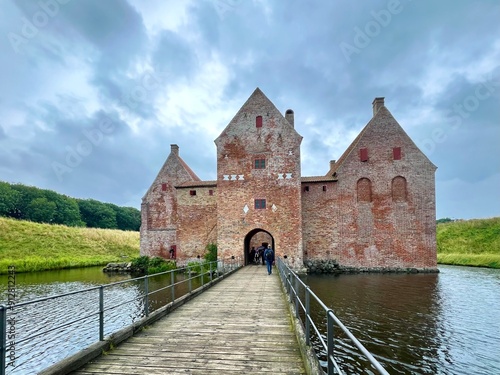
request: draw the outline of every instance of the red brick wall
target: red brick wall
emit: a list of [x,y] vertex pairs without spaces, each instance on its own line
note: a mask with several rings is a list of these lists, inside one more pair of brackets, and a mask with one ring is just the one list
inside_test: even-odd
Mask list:
[[[203,257],[206,251],[207,244],[216,243],[217,239],[217,208],[216,204],[217,200],[217,192],[213,187],[207,188],[180,188],[177,192],[177,197],[179,217],[177,236],[178,254],[179,261],[186,261],[197,258],[197,256]],[[190,195],[191,190],[196,191],[196,195]],[[214,195],[209,196],[209,190],[214,191]]]
[[[217,240],[219,256],[245,255],[244,239],[252,230],[261,229],[271,234],[277,255],[287,254],[292,264],[302,268],[302,224],[300,190],[300,145],[302,138],[268,99],[258,89],[243,106],[216,141],[218,170],[217,175],[218,198],[217,203]],[[255,158],[266,159],[266,169],[254,169]],[[266,209],[254,209],[254,199],[266,199]],[[262,116],[262,127],[256,127],[256,116]]]
[[[344,161],[338,171],[338,236],[337,244],[325,249],[318,257],[335,258],[341,265],[349,267],[380,268],[436,268],[434,167],[400,127],[386,108],[382,107],[377,115],[363,132],[359,142]],[[407,200],[402,203],[399,191],[394,202],[392,193],[393,179],[398,176],[403,177],[406,181]],[[358,181],[363,177],[371,182],[371,203],[358,198]],[[393,147],[401,147],[401,160],[393,160]],[[368,161],[360,161],[359,149],[368,149]]]
[[[336,262],[340,268],[377,269],[436,269],[435,206],[434,177],[435,167],[421,152],[379,100],[376,104],[376,114],[334,167],[336,181],[318,178],[301,178],[300,145],[302,138],[293,127],[293,113],[288,114],[288,121],[258,88],[215,141],[217,148],[217,188],[191,184],[196,178],[178,156],[178,147],[173,145],[171,153],[143,200],[141,235],[141,254],[168,257],[169,246],[176,245],[178,261],[183,262],[204,255],[206,244],[217,243],[219,258],[244,257],[252,246],[257,247],[266,242],[273,246],[278,256],[287,256],[289,264],[296,269],[302,269],[304,262]],[[266,199],[266,208],[257,210],[254,206],[255,199]],[[265,168],[255,169],[255,159],[265,159]],[[262,126],[256,127],[257,116],[262,116]],[[189,194],[191,190],[196,190],[196,195]]]

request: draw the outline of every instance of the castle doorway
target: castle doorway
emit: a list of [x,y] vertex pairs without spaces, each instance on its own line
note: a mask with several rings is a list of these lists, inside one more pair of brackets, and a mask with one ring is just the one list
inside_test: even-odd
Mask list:
[[256,228],[252,230],[245,236],[243,250],[243,256],[245,260],[245,265],[263,264],[261,258],[256,259],[255,253],[258,254],[258,250],[263,248],[265,249],[269,244],[274,250],[274,239],[270,232],[260,228]]

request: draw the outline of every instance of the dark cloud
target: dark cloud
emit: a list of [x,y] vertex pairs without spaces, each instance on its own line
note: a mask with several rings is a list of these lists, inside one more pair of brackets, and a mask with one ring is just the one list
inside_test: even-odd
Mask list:
[[[141,198],[169,154],[171,143],[179,144],[181,156],[201,179],[216,179],[214,133],[221,131],[256,87],[260,87],[282,113],[289,107],[295,111],[295,127],[302,137],[303,174],[324,175],[330,159],[337,159],[372,116],[371,102],[375,96],[385,96],[387,107],[437,167],[438,217],[479,217],[500,211],[500,207],[483,203],[478,196],[493,197],[499,169],[490,160],[500,136],[498,127],[500,86],[498,2],[441,1],[357,2],[343,0],[332,3],[316,0],[308,2],[192,1],[172,25],[160,17],[155,25],[139,1],[133,7],[127,0],[88,0],[63,3],[47,17],[46,24],[15,48],[8,37],[0,39],[2,83],[0,87],[0,179],[48,188],[73,196],[139,206]],[[25,20],[32,21],[42,9],[41,2],[7,1],[0,16],[0,34],[22,34]],[[473,195],[475,210],[461,210],[459,202]],[[492,90],[478,89],[486,83]],[[460,104],[466,112],[458,113]],[[394,10],[388,4],[399,4]]]

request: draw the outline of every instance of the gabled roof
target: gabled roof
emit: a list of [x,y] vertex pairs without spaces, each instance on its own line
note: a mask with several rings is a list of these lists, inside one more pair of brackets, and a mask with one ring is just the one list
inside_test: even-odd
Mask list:
[[301,177],[301,183],[305,183],[324,182],[333,182],[337,181],[337,178],[335,178],[330,175],[331,176],[325,175],[327,176],[317,176]]
[[245,111],[247,111],[247,108],[252,106],[252,102],[253,103],[257,101],[262,102],[261,107],[266,107],[269,112],[274,112],[274,114],[282,119],[285,126],[289,126],[292,131],[297,135],[295,136],[302,138],[297,132],[294,127],[288,122],[280,111],[276,107],[272,101],[257,87],[254,91],[238,111],[217,138],[215,142],[217,145],[218,140],[227,134],[229,130]]
[[177,188],[199,187],[216,187],[217,185],[217,181],[215,180],[211,180],[213,181],[188,181],[181,184],[174,186]]
[[179,161],[189,175],[191,176],[193,180],[197,181],[201,181],[201,180],[184,161],[181,157],[177,155],[177,157],[179,160]]
[[371,121],[372,123],[373,119],[368,122],[368,123],[362,130],[354,140],[351,144],[341,156],[331,167],[329,171],[327,172],[325,176],[333,176],[334,174],[342,164],[348,156],[356,147],[363,134],[368,127]]
[[334,175],[346,160],[353,151],[358,149],[358,145],[360,141],[363,137],[367,130],[375,126],[379,123],[381,117],[385,117],[389,120],[384,122],[384,126],[390,125],[398,127],[398,131],[406,137],[408,141],[412,143],[415,148],[420,151],[421,155],[435,168],[435,166],[427,157],[416,145],[413,141],[408,135],[397,121],[392,114],[383,104],[383,97],[382,100],[382,104],[370,121],[366,125],[346,150],[341,156],[336,163],[332,164],[325,176],[334,176]]
[[173,143],[171,146],[171,151],[157,175],[154,181],[151,185],[148,190],[143,197],[143,200],[149,195],[155,184],[159,180],[163,182],[167,182],[170,178],[174,182],[179,179],[174,176],[170,176],[168,172],[171,167],[176,165],[181,167],[184,171],[187,174],[182,177],[185,179],[189,177],[192,180],[186,182],[201,182],[201,180],[192,170],[187,164],[179,155],[179,147]]

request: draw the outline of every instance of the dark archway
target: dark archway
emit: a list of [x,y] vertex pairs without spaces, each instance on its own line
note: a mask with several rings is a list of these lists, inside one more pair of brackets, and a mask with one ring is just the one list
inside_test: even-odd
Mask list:
[[244,240],[244,251],[243,256],[245,260],[245,265],[252,264],[252,262],[249,258],[249,254],[252,246],[256,247],[258,245],[262,245],[267,246],[269,243],[274,250],[275,244],[274,238],[271,233],[261,228],[256,228],[247,233]]

